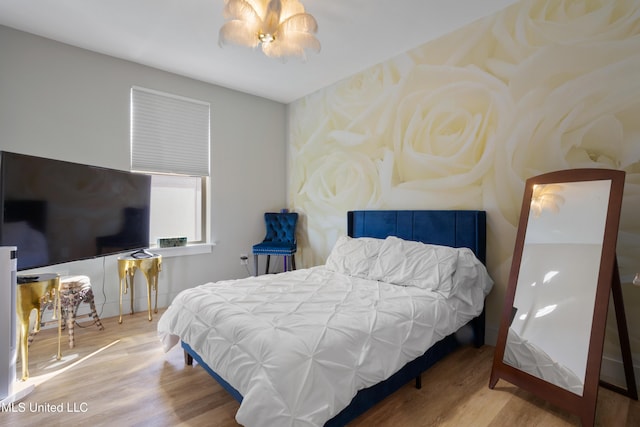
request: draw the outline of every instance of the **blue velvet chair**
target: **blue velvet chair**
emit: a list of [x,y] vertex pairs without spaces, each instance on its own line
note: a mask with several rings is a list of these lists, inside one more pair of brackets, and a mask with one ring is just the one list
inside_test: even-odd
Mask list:
[[[296,232],[296,228],[298,217],[297,213],[265,213],[264,215],[266,230],[266,236],[262,242],[253,246],[254,264],[255,275],[258,276],[258,255],[267,255],[265,273],[268,273],[269,269],[270,256],[272,255],[285,257],[285,270],[288,270],[287,265],[290,265],[291,269],[295,270],[295,254],[297,250]],[[287,258],[291,260],[287,264]]]

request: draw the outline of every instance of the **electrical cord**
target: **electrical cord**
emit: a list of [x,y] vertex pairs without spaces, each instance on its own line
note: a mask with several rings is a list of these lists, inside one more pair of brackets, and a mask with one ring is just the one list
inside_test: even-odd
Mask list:
[[103,312],[104,307],[106,303],[106,296],[105,287],[106,267],[106,256],[102,258],[102,268],[103,272],[102,277],[102,289],[103,301],[100,310],[99,317],[101,317]]

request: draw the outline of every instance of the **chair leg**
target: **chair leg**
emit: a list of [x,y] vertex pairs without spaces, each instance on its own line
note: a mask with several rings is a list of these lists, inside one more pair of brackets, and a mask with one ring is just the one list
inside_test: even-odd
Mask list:
[[62,306],[61,314],[62,316],[62,325],[66,325],[68,337],[68,345],[71,349],[75,347],[75,340],[74,336],[77,311],[79,306],[82,301],[82,294],[76,293],[72,289],[61,302]]
[[295,259],[295,254],[292,254],[291,257],[291,268],[292,270],[296,270]]
[[265,274],[268,274],[269,272],[270,256],[271,255],[267,255],[266,263]]
[[66,316],[66,321],[68,332],[68,344],[71,349],[75,347],[74,333],[75,319],[78,306],[76,304],[75,308],[71,307],[68,308]]
[[35,338],[36,334],[40,332],[42,319],[42,315],[47,305],[40,305],[40,307],[37,307],[36,318],[33,330],[29,332],[29,321],[27,324],[27,331],[28,335],[27,344],[27,348],[31,345]]
[[104,326],[103,326],[97,313],[93,296],[92,294],[89,302],[91,311],[91,314],[93,318],[95,323],[99,330],[104,330]]
[[258,276],[258,255],[254,254],[254,276]]

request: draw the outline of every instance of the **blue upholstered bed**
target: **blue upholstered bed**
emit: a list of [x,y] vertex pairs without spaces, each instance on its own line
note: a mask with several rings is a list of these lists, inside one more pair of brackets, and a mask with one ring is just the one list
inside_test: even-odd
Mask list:
[[[444,210],[384,210],[380,211],[348,211],[348,235],[354,238],[363,237],[371,237],[383,239],[389,236],[396,236],[402,239],[457,248],[469,248],[484,265],[486,257],[486,215],[484,211]],[[372,386],[359,391],[349,405],[327,422],[324,426],[343,426],[407,383],[415,379],[417,387],[420,387],[420,374],[460,346],[472,343],[459,341],[454,332],[436,343],[421,356],[409,362],[401,369],[387,379]],[[211,375],[236,399],[241,403],[243,396],[223,378],[211,369],[201,356],[183,340],[181,344],[185,352],[185,362],[190,365],[194,359]],[[481,314],[462,327],[473,331],[472,344],[478,347],[484,344],[485,324],[484,308]]]

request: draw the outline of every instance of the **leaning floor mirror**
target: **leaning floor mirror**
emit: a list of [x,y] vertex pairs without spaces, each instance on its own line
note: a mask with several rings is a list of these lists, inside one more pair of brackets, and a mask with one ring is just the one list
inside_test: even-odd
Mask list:
[[[538,396],[578,416],[583,426],[592,426],[595,421],[596,404],[599,384],[638,400],[616,256],[616,247],[625,175],[624,171],[601,169],[574,169],[548,173],[528,179],[526,183],[513,258],[494,358],[489,387],[493,389],[501,378]],[[610,294],[613,298],[626,380],[626,388],[600,382],[600,372]]]

